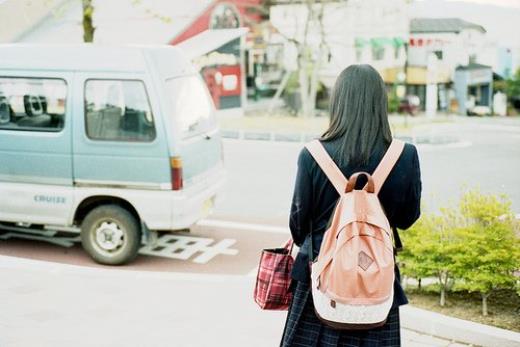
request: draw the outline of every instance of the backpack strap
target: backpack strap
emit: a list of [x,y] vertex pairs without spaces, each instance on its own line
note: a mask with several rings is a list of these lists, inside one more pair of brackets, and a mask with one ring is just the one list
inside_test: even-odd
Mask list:
[[374,182],[375,187],[374,191],[377,195],[391,171],[395,165],[401,154],[404,148],[405,143],[400,140],[394,139],[391,143],[384,156],[372,175]]
[[329,180],[333,185],[340,195],[344,194],[346,186],[348,181],[340,170],[329,155],[319,140],[313,140],[305,146],[308,150],[312,156],[326,175]]

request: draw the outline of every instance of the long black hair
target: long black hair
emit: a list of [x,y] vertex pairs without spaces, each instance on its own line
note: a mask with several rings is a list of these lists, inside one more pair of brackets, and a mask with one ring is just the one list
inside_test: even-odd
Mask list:
[[384,145],[385,149],[392,140],[392,136],[387,114],[388,100],[385,85],[379,73],[370,65],[351,65],[341,72],[334,85],[330,101],[330,125],[320,139],[324,141],[330,141],[337,140],[341,142],[336,156],[342,166],[347,164],[357,167],[367,164],[372,153]]

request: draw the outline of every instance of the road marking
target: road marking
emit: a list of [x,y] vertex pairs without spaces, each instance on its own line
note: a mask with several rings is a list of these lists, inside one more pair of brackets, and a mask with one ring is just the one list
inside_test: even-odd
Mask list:
[[444,144],[417,144],[415,145],[419,151],[424,150],[432,151],[437,150],[449,149],[456,148],[465,148],[470,147],[473,145],[471,141],[461,141],[457,142]]
[[220,227],[224,228],[244,230],[265,232],[276,233],[284,233],[289,234],[290,232],[288,228],[284,227],[269,225],[259,224],[245,223],[229,221],[221,220],[203,219],[196,224],[200,226],[213,227]]
[[197,253],[202,253],[192,261],[199,264],[204,264],[208,262],[219,254],[230,255],[237,255],[239,250],[228,248],[237,242],[233,239],[224,239],[214,245],[210,245],[216,240],[209,238],[187,236],[182,236],[170,234],[162,235],[155,243],[143,246],[139,252],[140,254],[182,260],[188,260]]
[[[140,248],[139,253],[144,255],[155,256],[173,259],[188,260],[197,253],[202,253],[191,261],[200,264],[206,264],[215,257],[220,254],[229,255],[237,255],[239,250],[230,248],[237,241],[233,239],[224,239],[213,245],[210,245],[216,241],[210,238],[206,238],[165,234],[155,242],[145,245]],[[63,236],[55,236],[57,232],[51,231],[47,231],[42,235],[36,235],[27,233],[9,232],[0,235],[0,240],[7,240],[11,238],[26,239],[36,241],[43,241],[63,247],[68,248],[81,241],[80,236],[69,237]]]

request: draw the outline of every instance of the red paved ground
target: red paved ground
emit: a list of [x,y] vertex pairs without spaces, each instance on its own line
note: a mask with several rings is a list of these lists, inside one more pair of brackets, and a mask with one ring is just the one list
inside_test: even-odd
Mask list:
[[[126,270],[206,273],[219,274],[235,274],[240,275],[247,274],[258,265],[260,251],[264,248],[276,247],[284,243],[289,236],[281,233],[273,233],[235,230],[225,230],[221,228],[203,227],[194,227],[191,232],[177,233],[173,234],[215,239],[215,243],[225,239],[235,239],[236,243],[229,247],[238,250],[238,255],[227,255],[219,254],[205,264],[199,264],[192,261],[199,255],[197,253],[188,260],[173,259],[146,255],[139,255],[132,263],[118,268]],[[94,262],[83,250],[80,244],[67,248],[43,241],[27,240],[11,238],[7,240],[0,240],[0,254],[31,259],[94,267],[105,267]]]

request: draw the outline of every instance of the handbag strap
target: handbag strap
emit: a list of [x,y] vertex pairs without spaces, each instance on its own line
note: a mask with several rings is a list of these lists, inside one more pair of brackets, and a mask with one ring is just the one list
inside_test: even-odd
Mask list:
[[293,245],[294,247],[294,242],[292,238],[291,236],[285,244],[283,248],[288,250],[288,254],[291,255],[292,255]]

